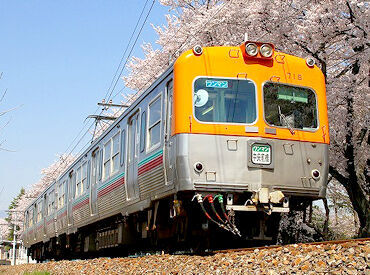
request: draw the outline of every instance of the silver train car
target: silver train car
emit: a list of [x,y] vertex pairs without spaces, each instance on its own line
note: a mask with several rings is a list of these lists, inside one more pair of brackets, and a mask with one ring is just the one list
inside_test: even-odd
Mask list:
[[31,256],[39,261],[47,259],[80,258],[116,253],[121,256],[131,248],[197,246],[206,240],[220,242],[235,239],[254,239],[275,240],[280,215],[302,203],[324,197],[327,185],[329,136],[324,75],[311,61],[275,51],[272,44],[257,42],[247,42],[237,47],[197,47],[184,53],[97,139],[78,157],[74,163],[27,208],[22,239]]

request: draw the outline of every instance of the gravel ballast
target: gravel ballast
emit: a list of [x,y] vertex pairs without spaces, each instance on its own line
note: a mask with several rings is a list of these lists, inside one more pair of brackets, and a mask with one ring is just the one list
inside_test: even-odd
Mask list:
[[9,275],[37,271],[47,271],[51,274],[167,274],[329,274],[370,274],[370,241],[354,241],[337,244],[332,243],[326,244],[298,244],[266,249],[257,249],[244,251],[222,252],[209,256],[167,255],[169,254],[145,256],[137,258],[100,258],[87,260],[50,262],[41,264],[27,264],[15,266],[0,266],[0,273]]

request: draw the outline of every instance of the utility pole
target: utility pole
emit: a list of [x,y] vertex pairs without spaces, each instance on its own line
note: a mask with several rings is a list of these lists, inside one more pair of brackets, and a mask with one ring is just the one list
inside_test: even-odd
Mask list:
[[14,221],[13,230],[13,248],[12,255],[13,261],[13,265],[16,265],[16,224]]

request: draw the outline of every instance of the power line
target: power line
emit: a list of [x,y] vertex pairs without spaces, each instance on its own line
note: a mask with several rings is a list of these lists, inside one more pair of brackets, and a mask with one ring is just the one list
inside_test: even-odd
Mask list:
[[[108,95],[109,91],[112,87],[114,82],[114,84],[113,91],[119,79],[119,77],[116,79],[115,84],[114,81],[121,66],[127,51],[138,26],[139,22],[140,22],[145,9],[149,0],[146,0],[145,4],[137,21],[133,31],[129,39],[129,41],[120,60],[119,64],[113,77],[109,87],[106,94],[104,98],[106,99]],[[122,70],[121,70],[119,75],[122,73]]]
[[[135,40],[132,46],[124,64],[122,68],[121,67],[120,75],[121,75],[123,71],[126,66],[129,59],[141,33],[146,22],[153,7],[155,2],[155,0],[153,0],[149,10],[147,14],[143,23],[142,24],[138,34],[137,35]],[[115,85],[111,91],[107,99],[108,102],[110,98],[119,79],[119,77],[116,81]]]
[[[115,82],[114,81],[121,66],[127,51],[131,43],[133,37],[136,31],[145,9],[149,0],[147,0],[144,6],[138,19],[134,29],[130,37],[129,41],[118,66],[114,76],[113,77],[110,86],[107,91],[105,97],[108,101],[117,84],[120,77],[117,78]],[[84,125],[75,138],[74,138],[62,156],[62,160],[62,161],[55,169],[52,173],[53,178],[55,176],[58,169],[65,163],[67,159],[72,153],[90,130],[94,123],[92,123],[80,138],[74,146],[69,152],[65,158],[63,158],[63,155],[65,155],[74,143],[84,130],[88,124],[84,122]],[[145,24],[154,5],[155,0],[153,0],[149,10],[147,14],[143,23],[142,24],[138,34],[137,35],[134,43],[132,46],[124,64],[121,69],[119,75],[120,76],[126,65],[136,44],[139,37]],[[80,150],[78,154],[90,144],[90,141],[84,145]],[[94,113],[95,114],[99,108],[98,106]],[[112,87],[113,81],[114,82],[113,89]],[[109,94],[109,89],[111,91]],[[109,95],[107,99],[108,92]],[[102,113],[104,109],[100,112]]]
[[[171,57],[172,58],[182,49],[189,38],[194,37],[192,38],[196,38],[195,35],[204,29],[202,27],[198,29],[192,34],[189,34],[186,38],[185,40],[178,44],[182,46],[176,51],[175,52]],[[231,4],[233,0],[229,1],[231,2],[226,3],[226,2],[209,18],[204,25],[206,25],[229,4]],[[158,72],[152,76],[145,84],[141,86],[133,96],[134,97],[138,95],[147,84],[153,80],[153,78],[155,78],[158,73]],[[126,88],[127,87],[124,87],[116,93],[112,98],[114,98]],[[182,26],[176,31],[178,32],[184,27]],[[142,69],[137,73],[141,73],[143,71],[143,67]],[[174,38],[174,36],[171,37]]]

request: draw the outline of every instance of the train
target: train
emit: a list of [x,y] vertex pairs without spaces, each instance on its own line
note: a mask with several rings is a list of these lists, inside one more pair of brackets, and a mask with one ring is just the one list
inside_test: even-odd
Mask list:
[[276,240],[281,215],[307,202],[325,197],[327,187],[329,132],[325,84],[325,78],[312,57],[303,58],[277,51],[273,44],[246,40],[240,46],[197,46],[184,52],[88,148],[48,187],[26,209],[22,240],[32,258],[38,260],[94,257],[98,255],[123,255],[133,249],[177,249],[186,247],[196,251],[200,247],[240,240]]

